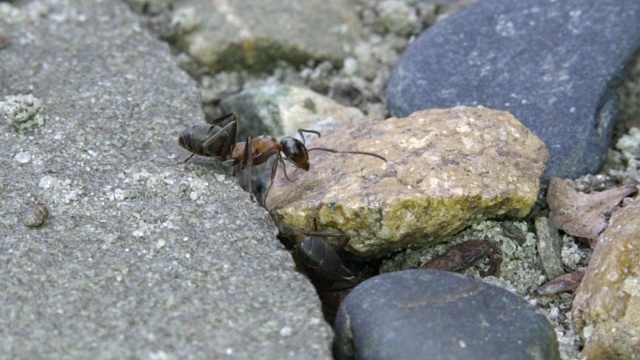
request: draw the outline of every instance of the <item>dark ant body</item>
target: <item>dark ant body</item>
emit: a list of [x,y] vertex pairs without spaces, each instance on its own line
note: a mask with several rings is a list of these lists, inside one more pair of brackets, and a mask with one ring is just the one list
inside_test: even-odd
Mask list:
[[[199,155],[209,157],[217,157],[221,160],[226,160],[232,152],[236,144],[237,130],[237,113],[230,113],[212,121],[213,125],[195,125],[182,132],[178,140],[179,146],[193,153],[181,163],[187,163],[194,155]],[[223,126],[217,125],[222,123],[229,118],[231,120]]]
[[[308,277],[314,285],[322,302],[325,319],[332,325],[341,301],[351,289],[358,284],[353,273],[345,264],[339,255],[349,240],[350,236],[318,232],[307,232],[308,237],[294,247],[293,256],[297,265]],[[338,247],[333,247],[325,238],[334,237],[339,239]]]
[[[299,267],[304,271],[320,291],[325,291],[329,292],[338,291],[349,289],[355,286],[356,282],[355,276],[345,265],[338,254],[343,251],[344,247],[350,238],[346,235],[342,235],[314,232],[304,233],[310,236],[305,239],[296,246],[294,250],[294,258]],[[338,247],[334,247],[322,237],[335,237],[340,239]]]
[[[263,135],[255,137],[248,136],[245,142],[236,142],[237,132],[237,113],[230,113],[212,121],[212,125],[196,125],[184,131],[179,138],[179,146],[193,153],[181,163],[189,161],[193,156],[198,155],[212,157],[217,157],[226,164],[233,165],[235,176],[237,168],[243,169],[263,164],[272,157],[276,156],[271,173],[271,182],[275,177],[278,163],[282,164],[284,175],[288,181],[293,181],[287,176],[284,158],[303,170],[308,171],[310,167],[308,151],[318,150],[336,153],[342,153],[366,155],[376,157],[386,162],[385,158],[377,154],[358,151],[340,151],[332,149],[317,147],[308,149],[302,141],[292,137],[284,137],[279,140],[270,135]],[[304,133],[310,133],[321,136],[319,132],[311,130],[300,129],[298,131],[304,141]]]

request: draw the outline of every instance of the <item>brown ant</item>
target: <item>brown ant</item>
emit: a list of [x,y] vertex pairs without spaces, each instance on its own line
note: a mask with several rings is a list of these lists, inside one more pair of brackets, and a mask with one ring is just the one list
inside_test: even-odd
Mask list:
[[341,151],[322,147],[306,148],[304,141],[304,133],[309,133],[321,136],[317,131],[302,129],[298,130],[303,141],[290,137],[284,137],[280,140],[270,135],[263,135],[255,137],[248,136],[245,142],[236,142],[237,132],[237,113],[233,112],[212,121],[212,125],[195,125],[184,131],[179,138],[179,146],[193,153],[181,163],[189,161],[194,155],[217,157],[226,164],[234,166],[234,176],[237,168],[243,169],[263,164],[272,157],[277,157],[272,166],[271,181],[275,178],[278,163],[282,164],[284,175],[287,180],[293,182],[287,175],[284,159],[288,160],[298,168],[308,171],[310,167],[308,152],[316,150],[338,153],[358,154],[376,157],[386,162],[385,158],[375,153],[356,151]]

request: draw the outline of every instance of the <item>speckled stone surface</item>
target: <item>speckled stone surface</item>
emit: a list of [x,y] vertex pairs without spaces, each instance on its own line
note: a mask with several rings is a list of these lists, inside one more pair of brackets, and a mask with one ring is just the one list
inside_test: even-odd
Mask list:
[[[0,27],[12,42],[0,52],[0,102],[8,96],[31,94],[42,103],[40,110],[47,120],[22,130],[0,120],[0,308],[0,356],[8,358],[180,359],[199,358],[330,358],[331,330],[322,319],[319,301],[312,286],[294,268],[293,260],[276,239],[277,230],[266,211],[258,206],[214,163],[197,160],[181,167],[174,164],[188,155],[177,146],[177,135],[189,125],[204,121],[194,82],[173,63],[168,47],[147,34],[124,4],[118,1],[48,1],[0,2]],[[27,227],[35,201],[46,202],[50,216],[38,227]]]
[[428,28],[405,51],[393,70],[387,89],[387,101],[393,116],[405,116],[419,109],[479,105],[509,111],[543,140],[550,150],[550,162],[545,177],[575,177],[597,171],[602,164],[616,120],[618,99],[616,89],[624,69],[640,48],[640,2],[615,0],[595,1],[572,0],[560,1],[527,0],[523,1],[484,0],[475,3]]
[[199,64],[207,66],[213,71],[225,69],[237,69],[266,70],[273,67],[279,59],[295,65],[303,64],[309,61],[318,61],[328,60],[339,64],[355,44],[360,35],[360,20],[355,10],[356,1],[352,0],[330,1],[308,0],[302,2],[290,0],[280,1],[257,1],[243,0],[225,1],[189,0],[177,2],[172,22],[177,24],[177,42],[180,48],[192,56]]
[[317,140],[312,146],[372,152],[387,157],[388,163],[371,156],[310,151],[311,170],[307,172],[290,167],[289,177],[296,182],[290,183],[281,176],[276,179],[267,200],[267,205],[283,233],[299,237],[302,230],[313,231],[316,223],[319,231],[347,234],[351,237],[346,249],[362,257],[383,256],[404,247],[430,244],[482,220],[500,215],[525,216],[536,200],[548,150],[541,141],[508,113],[489,109],[461,107],[457,108],[417,112],[406,118],[392,118],[382,121],[369,121],[337,129],[334,133]]
[[266,134],[277,136],[293,136],[297,134],[298,129],[310,129],[321,130],[325,134],[344,124],[351,124],[365,118],[359,109],[342,105],[327,97],[305,88],[282,85],[266,85],[260,87],[248,89],[226,98],[221,101],[220,106],[224,113],[238,112],[238,132],[239,140],[245,141],[247,135],[256,136]]
[[612,213],[609,226],[600,236],[583,280],[576,291],[572,311],[576,327],[587,340],[582,354],[591,359],[619,358],[630,359],[640,359],[640,337],[640,266],[640,199],[636,196],[635,201]]
[[556,335],[549,321],[524,299],[506,290],[463,275],[433,270],[410,270],[385,274],[369,279],[352,290],[341,305],[336,320],[336,340],[334,344],[335,359],[361,359],[366,360],[409,359],[560,359]]

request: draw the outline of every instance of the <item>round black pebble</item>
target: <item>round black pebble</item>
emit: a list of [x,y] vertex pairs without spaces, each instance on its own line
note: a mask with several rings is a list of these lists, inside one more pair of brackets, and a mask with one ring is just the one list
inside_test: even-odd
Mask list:
[[410,270],[384,274],[370,279],[357,286],[345,299],[339,309],[335,324],[334,355],[336,359],[360,359],[365,360],[380,359],[467,359],[560,359],[557,337],[552,326],[543,314],[522,298],[506,290],[463,275],[435,270]]

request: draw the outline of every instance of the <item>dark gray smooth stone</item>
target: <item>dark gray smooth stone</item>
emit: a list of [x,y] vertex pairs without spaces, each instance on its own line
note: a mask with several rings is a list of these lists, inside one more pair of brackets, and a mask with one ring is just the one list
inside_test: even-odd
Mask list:
[[335,325],[334,355],[336,359],[384,360],[389,359],[484,359],[559,359],[558,341],[553,328],[545,316],[522,298],[503,289],[463,275],[435,270],[409,270],[384,274],[367,280],[352,290],[341,305],[338,312]]

